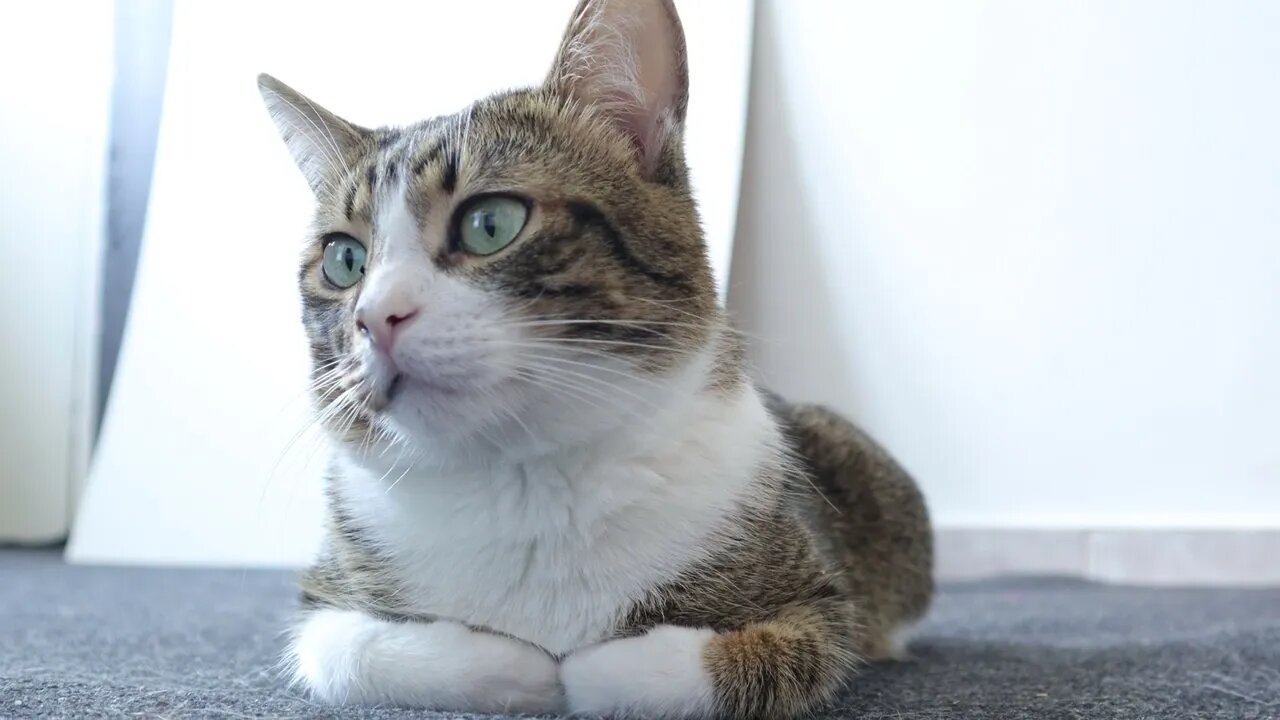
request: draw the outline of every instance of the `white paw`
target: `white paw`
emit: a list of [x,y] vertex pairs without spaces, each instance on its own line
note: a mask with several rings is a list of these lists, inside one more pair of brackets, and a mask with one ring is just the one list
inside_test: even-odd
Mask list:
[[477,712],[552,713],[563,708],[555,660],[539,649],[516,640],[473,630],[454,622],[415,623],[382,621],[357,611],[324,609],[310,612],[299,627],[289,651],[295,678],[319,701],[334,704],[382,704]]
[[703,650],[716,633],[712,630],[662,625],[641,636],[610,641],[580,650],[561,661],[560,674],[570,711],[576,714],[633,716],[671,718],[696,718],[712,715],[716,706],[713,681],[703,664]]

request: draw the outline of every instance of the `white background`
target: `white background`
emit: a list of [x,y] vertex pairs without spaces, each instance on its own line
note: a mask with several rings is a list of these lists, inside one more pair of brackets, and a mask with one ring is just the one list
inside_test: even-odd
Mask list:
[[[258,72],[269,72],[342,116],[363,125],[404,123],[459,109],[486,92],[542,82],[576,1],[485,0],[462,3],[364,2],[355,13],[349,3],[181,3],[177,6],[151,201],[132,307],[94,467],[67,554],[76,561],[274,565],[307,562],[321,534],[321,483],[325,454],[318,432],[303,432],[311,415],[304,391],[308,372],[296,287],[297,262],[313,200],[264,110],[254,81]],[[689,44],[693,89],[688,126],[689,160],[714,260],[722,280],[727,272],[737,202],[751,35],[749,2],[700,0],[680,5]]]
[[1280,528],[1280,3],[1141,0],[1074,2],[762,2],[758,16],[753,95],[730,301],[745,330],[760,336],[755,353],[765,380],[791,396],[829,402],[864,421],[923,482],[939,525],[946,527],[1043,528]]
[[[0,4],[0,26],[7,29],[0,44],[0,218],[0,430],[0,541],[47,542],[66,536],[74,496],[87,466],[94,371],[98,251],[102,225],[112,56],[112,3],[49,2]],[[68,12],[77,14],[76,23],[66,23]]]

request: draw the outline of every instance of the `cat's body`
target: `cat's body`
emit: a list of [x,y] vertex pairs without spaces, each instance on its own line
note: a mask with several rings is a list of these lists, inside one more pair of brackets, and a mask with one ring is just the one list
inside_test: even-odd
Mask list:
[[[755,474],[772,461],[779,435],[750,388],[744,386],[735,399],[706,398],[695,392],[677,400],[682,421],[664,423],[665,437],[628,429],[605,436],[588,445],[522,461],[494,460],[479,467],[444,471],[411,469],[393,453],[359,462],[342,459],[330,480],[335,536],[326,559],[305,579],[304,591],[321,604],[337,604],[361,595],[361,587],[393,586],[390,592],[367,596],[358,605],[378,608],[390,617],[441,616],[518,637],[560,656],[612,636],[637,602],[699,560],[724,536],[735,531],[732,512],[761,502],[769,489],[755,487]],[[394,488],[378,481],[383,475],[395,481]],[[724,451],[706,454],[708,444]]]
[[399,129],[365,130],[340,120],[268,77],[261,82],[268,105],[317,195],[316,242],[305,255],[300,279],[322,420],[340,442],[328,481],[330,527],[323,555],[303,579],[304,611],[289,648],[296,676],[320,700],[472,710],[708,717],[797,716],[828,702],[859,659],[892,655],[894,633],[924,613],[932,591],[930,530],[923,500],[911,479],[867,437],[826,409],[792,406],[759,391],[747,376],[741,343],[717,305],[679,144],[686,97],[683,41],[672,6],[662,0],[584,0],[546,86],[484,99],[461,114]]

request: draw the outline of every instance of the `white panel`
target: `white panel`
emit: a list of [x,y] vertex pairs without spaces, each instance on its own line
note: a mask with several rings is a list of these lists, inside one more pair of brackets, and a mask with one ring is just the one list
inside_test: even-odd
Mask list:
[[785,394],[830,403],[862,420],[919,476],[941,526],[1095,528],[1280,527],[1280,108],[1280,2],[1128,0],[1013,2],[766,2],[760,3],[753,96],[730,305],[759,342],[754,351],[766,379]]
[[[494,90],[542,81],[574,1],[485,0],[470,2],[285,3],[188,3],[177,6],[153,193],[131,315],[91,483],[68,552],[78,561],[294,565],[308,560],[320,535],[322,446],[314,431],[289,444],[307,421],[307,363],[295,287],[296,259],[310,213],[310,196],[262,108],[253,78],[260,70],[269,72],[347,118],[368,125],[403,123],[454,110]],[[718,272],[725,275],[733,233],[749,64],[751,10],[749,1],[681,3],[688,38],[693,88],[688,135],[690,162]]]
[[1005,575],[1039,575],[1081,577],[1087,573],[1089,564],[1089,533],[1077,530],[1000,529],[996,530],[939,528],[935,540],[935,574],[941,580],[962,580]]
[[1280,584],[1280,532],[1253,529],[1232,531],[1109,531],[1090,533],[1088,577],[1102,581],[1149,585],[1196,585],[1274,587]]
[[1280,530],[1261,528],[1201,529],[1191,530],[1147,528],[1136,530],[943,528],[938,531],[936,541],[936,576],[943,581],[965,580],[1008,575],[1066,576],[1128,585],[1274,587],[1280,583]]
[[5,269],[0,287],[0,338],[0,541],[45,542],[65,536],[69,508],[87,465],[96,318],[97,282],[103,223],[103,201],[112,64],[112,4],[89,2],[0,3],[0,26],[7,30],[0,48],[0,150],[0,255]]

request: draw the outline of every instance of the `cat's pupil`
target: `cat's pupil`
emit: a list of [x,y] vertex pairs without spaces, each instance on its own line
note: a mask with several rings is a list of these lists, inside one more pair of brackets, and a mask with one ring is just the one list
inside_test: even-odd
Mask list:
[[354,251],[349,247],[344,250],[343,261],[350,272],[354,269]]
[[483,214],[482,224],[483,226],[483,230],[491,237],[496,237],[496,218],[494,213],[488,212]]

